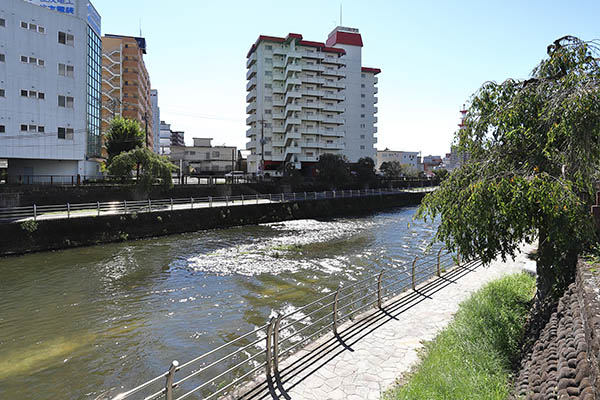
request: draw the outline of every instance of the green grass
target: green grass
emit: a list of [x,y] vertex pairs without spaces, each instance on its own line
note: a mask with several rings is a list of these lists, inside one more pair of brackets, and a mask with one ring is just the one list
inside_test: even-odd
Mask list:
[[510,393],[511,365],[518,354],[524,325],[535,289],[535,279],[527,274],[516,274],[490,283],[462,303],[453,321],[433,341],[426,344],[421,362],[408,377],[408,381],[384,394],[384,399],[434,400],[439,399],[492,399],[505,400]]

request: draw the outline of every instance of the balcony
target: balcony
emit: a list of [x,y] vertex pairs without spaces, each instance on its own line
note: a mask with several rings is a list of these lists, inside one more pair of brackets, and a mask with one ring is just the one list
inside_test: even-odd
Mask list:
[[346,75],[346,68],[343,67],[341,68],[326,69],[322,72],[323,74],[324,75],[328,75],[332,76],[345,77]]
[[272,88],[273,93],[283,94],[286,91],[284,85],[273,85]]
[[256,135],[256,129],[254,128],[249,128],[246,132],[246,137],[248,137],[250,138]]
[[285,135],[284,142],[286,147],[288,146],[292,146],[292,145],[294,141],[298,141],[301,139],[301,135],[299,132],[291,131]]
[[282,113],[273,113],[272,115],[272,119],[277,120],[281,120],[285,119],[285,115]]
[[257,69],[256,65],[253,65],[253,66],[249,68],[247,72],[246,77],[247,80],[252,78],[252,77],[256,75]]
[[246,125],[251,125],[251,124],[256,122],[257,118],[256,119],[256,114],[251,114],[253,115],[248,116],[246,120]]
[[249,150],[257,148],[257,144],[258,144],[256,140],[252,140],[246,143],[246,150]]
[[374,84],[377,84],[378,83],[378,79],[376,76],[374,79]]
[[340,57],[335,56],[333,57],[327,57],[323,58],[323,63],[333,64],[345,66],[346,64],[344,59]]
[[324,112],[325,111],[334,112],[345,112],[345,107],[340,105],[330,105],[326,104],[323,107]]
[[318,113],[311,113],[313,114],[308,113],[305,113],[301,114],[301,119],[305,121],[322,121],[324,120],[324,116],[322,114]]
[[377,94],[378,93],[378,89],[376,86],[374,89],[374,92],[372,93]]
[[287,77],[288,76],[290,72],[300,72],[302,71],[302,67],[300,65],[296,64],[290,64],[286,66],[286,67],[284,75]]
[[251,111],[256,111],[256,103],[257,102],[253,101],[247,106],[246,110],[246,114],[249,114],[253,112]]
[[317,128],[300,128],[301,133],[304,134],[320,134],[321,129]]
[[304,51],[303,54],[304,57],[318,59],[324,59],[325,57],[325,56],[322,52],[312,51]]
[[291,97],[293,99],[301,98],[302,96],[302,95],[301,91],[297,90],[291,90],[286,92],[285,101],[286,105]]
[[345,120],[343,118],[339,117],[324,117],[322,120],[323,123],[340,124],[344,124],[345,122]]
[[[276,106],[282,107],[286,105],[285,104],[284,99],[274,98],[273,101],[273,105]],[[275,91],[274,89],[274,93],[276,93]]]
[[291,78],[287,78],[285,82],[285,86],[286,88],[290,85],[301,85],[302,83],[302,82],[299,78],[293,77],[289,77]]
[[346,98],[341,94],[337,93],[329,93],[326,91],[325,91],[323,96],[323,99],[338,100],[342,101]]
[[377,123],[378,122],[378,118],[376,117],[373,118],[373,123]]
[[256,63],[257,58],[256,53],[257,52],[253,52],[251,56],[248,58],[247,63],[247,68],[249,68],[255,63]]
[[293,59],[297,59],[302,58],[302,53],[298,51],[287,51],[289,52],[285,53],[285,64],[287,64]]
[[321,90],[310,89],[301,90],[303,95],[320,97],[324,96],[325,92]]
[[290,130],[287,128],[290,128],[295,125],[299,125],[301,124],[301,120],[300,119],[295,117],[290,117],[292,118],[288,118],[285,120],[284,129],[285,132],[287,132]]
[[324,78],[316,77],[308,77],[304,76],[306,77],[301,77],[302,82],[312,84],[321,84],[321,85],[325,83],[325,79]]
[[272,128],[272,132],[274,133],[278,133],[282,134],[285,133],[285,129],[284,125],[274,125]]
[[294,103],[290,103],[286,105],[285,111],[285,115],[289,115],[287,114],[291,112],[301,111],[302,109],[301,105],[299,104]]
[[255,88],[248,93],[246,98],[246,102],[250,102],[254,99],[256,98],[257,92]]
[[374,110],[373,113],[376,114],[378,113],[378,107],[374,107],[373,110]]
[[272,140],[271,143],[272,147],[285,147],[285,141],[283,140]]
[[343,150],[345,147],[343,143],[339,142],[328,143],[326,142],[321,141],[315,143],[315,147],[322,149],[339,150]]
[[273,60],[273,67],[276,68],[285,68],[285,64],[284,60]]
[[338,129],[332,129],[330,130],[326,128],[322,128],[320,134],[323,136],[340,137],[344,137],[345,135],[345,131]]
[[326,68],[322,65],[320,64],[311,64],[305,63],[302,65],[302,69],[308,71],[324,71],[325,69]]
[[298,156],[298,161],[303,162],[318,162],[318,157],[319,156],[315,155],[310,156],[306,154],[302,154]]
[[376,104],[378,103],[378,98],[376,97],[374,97],[374,99],[373,103]]
[[256,87],[257,80],[256,77],[254,77],[248,81],[246,88],[246,91],[250,91],[251,90],[255,87]]

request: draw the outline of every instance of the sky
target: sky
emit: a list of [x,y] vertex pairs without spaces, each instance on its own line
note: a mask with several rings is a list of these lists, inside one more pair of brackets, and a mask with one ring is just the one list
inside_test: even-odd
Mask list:
[[420,151],[424,155],[442,155],[448,151],[459,122],[461,108],[484,82],[512,78],[525,79],[545,55],[546,46],[561,36],[573,35],[585,40],[600,39],[600,0],[575,0],[567,1],[544,0],[462,1],[305,0],[297,2],[284,1],[134,0],[91,0],[101,15],[103,33],[139,36],[140,30],[147,41],[146,64],[153,88],[158,90],[161,119],[171,124],[171,129],[185,131],[186,144],[191,144],[193,137],[212,137],[215,145],[226,144],[245,149],[246,54],[259,35],[284,36],[291,32],[302,34],[305,40],[324,42],[332,29],[339,24],[341,3],[343,26],[358,28],[363,38],[362,60],[364,66],[381,68],[378,86],[378,149]]

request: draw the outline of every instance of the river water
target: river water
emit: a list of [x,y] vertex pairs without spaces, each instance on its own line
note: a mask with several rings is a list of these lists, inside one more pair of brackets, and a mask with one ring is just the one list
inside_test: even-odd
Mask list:
[[105,245],[0,259],[0,399],[94,399],[104,390],[112,388],[130,388],[165,371],[172,359],[186,361],[266,322],[274,310],[288,312],[334,290],[340,285],[411,259],[425,248],[434,233],[435,223],[412,220],[416,208],[408,207],[361,216],[326,220],[301,220],[192,233],[124,243]]

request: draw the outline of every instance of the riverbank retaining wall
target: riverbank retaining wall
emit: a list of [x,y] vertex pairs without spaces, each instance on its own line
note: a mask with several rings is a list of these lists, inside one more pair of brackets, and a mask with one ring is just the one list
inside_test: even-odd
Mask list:
[[600,348],[600,297],[598,293],[600,282],[600,265],[591,265],[580,260],[578,264],[576,282],[570,285],[529,353],[523,358],[516,382],[516,398],[529,400],[546,399],[571,399],[594,400],[600,398],[600,370],[599,366]]
[[24,222],[0,225],[0,256],[13,255],[130,240],[217,228],[301,219],[325,218],[361,214],[398,206],[418,205],[426,194],[417,192],[404,192],[395,194],[335,199],[326,199],[291,202],[222,207],[116,215],[104,215],[96,217],[82,217],[67,219],[41,220],[37,221],[29,220]]

